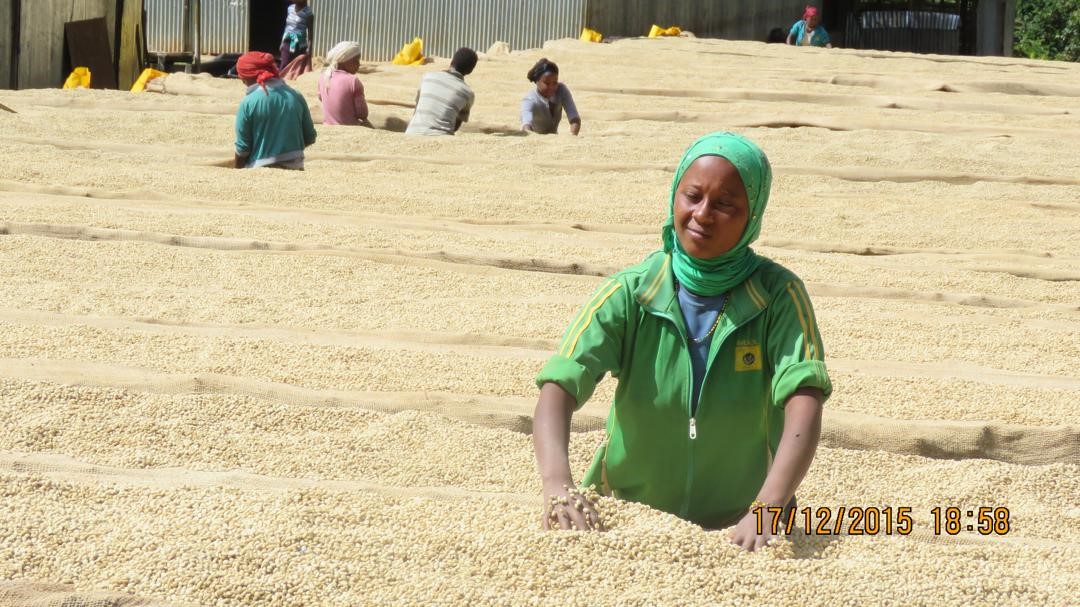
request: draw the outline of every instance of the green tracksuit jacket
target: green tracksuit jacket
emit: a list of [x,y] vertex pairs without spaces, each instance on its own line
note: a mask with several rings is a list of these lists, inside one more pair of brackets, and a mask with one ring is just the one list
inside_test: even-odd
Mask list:
[[554,381],[570,393],[581,407],[607,372],[619,380],[606,426],[607,437],[582,481],[620,498],[641,502],[707,527],[732,525],[747,509],[762,485],[783,430],[783,406],[798,387],[819,387],[827,397],[832,392],[813,310],[802,282],[792,272],[769,260],[732,292],[724,317],[714,334],[696,414],[691,418],[692,370],[684,322],[676,294],[670,256],[658,251],[637,265],[619,272],[603,284],[570,325],[558,350],[537,375],[537,386]]

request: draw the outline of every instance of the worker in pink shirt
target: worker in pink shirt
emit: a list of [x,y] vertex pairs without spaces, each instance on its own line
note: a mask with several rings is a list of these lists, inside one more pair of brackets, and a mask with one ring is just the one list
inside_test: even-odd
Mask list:
[[328,65],[320,77],[318,85],[318,94],[323,108],[323,125],[356,125],[372,127],[368,120],[368,107],[365,97],[363,85],[356,76],[360,63],[361,46],[355,42],[341,42],[328,51],[326,58]]

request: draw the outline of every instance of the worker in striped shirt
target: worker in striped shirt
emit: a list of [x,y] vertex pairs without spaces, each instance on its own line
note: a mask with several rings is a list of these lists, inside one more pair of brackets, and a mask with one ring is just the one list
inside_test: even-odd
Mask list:
[[452,135],[467,121],[475,98],[474,93],[465,81],[465,76],[469,75],[475,67],[478,59],[476,52],[469,48],[462,47],[455,52],[449,70],[426,73],[422,79],[416,100],[416,107],[405,133],[413,135]]

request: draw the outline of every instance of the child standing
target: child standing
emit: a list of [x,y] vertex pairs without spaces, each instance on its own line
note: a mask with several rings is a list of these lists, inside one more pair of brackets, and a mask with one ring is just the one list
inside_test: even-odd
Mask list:
[[314,18],[312,10],[308,4],[307,0],[294,0],[288,8],[285,27],[280,48],[280,70],[284,70],[294,56],[304,54],[310,56],[309,50]]

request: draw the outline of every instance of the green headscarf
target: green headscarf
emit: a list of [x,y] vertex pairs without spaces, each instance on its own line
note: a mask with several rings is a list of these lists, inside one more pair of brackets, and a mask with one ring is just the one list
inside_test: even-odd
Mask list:
[[[675,172],[669,199],[669,216],[662,228],[664,251],[673,254],[672,266],[676,279],[693,293],[705,296],[714,296],[722,294],[745,281],[765,259],[753,252],[749,245],[758,238],[763,214],[767,204],[771,185],[771,167],[763,151],[754,143],[742,136],[727,132],[716,132],[700,138],[686,151]],[[700,157],[710,155],[725,158],[735,166],[746,189],[750,217],[741,238],[733,248],[720,256],[712,259],[698,259],[688,254],[679,242],[674,228],[674,205],[677,189],[684,174],[691,164]]]

